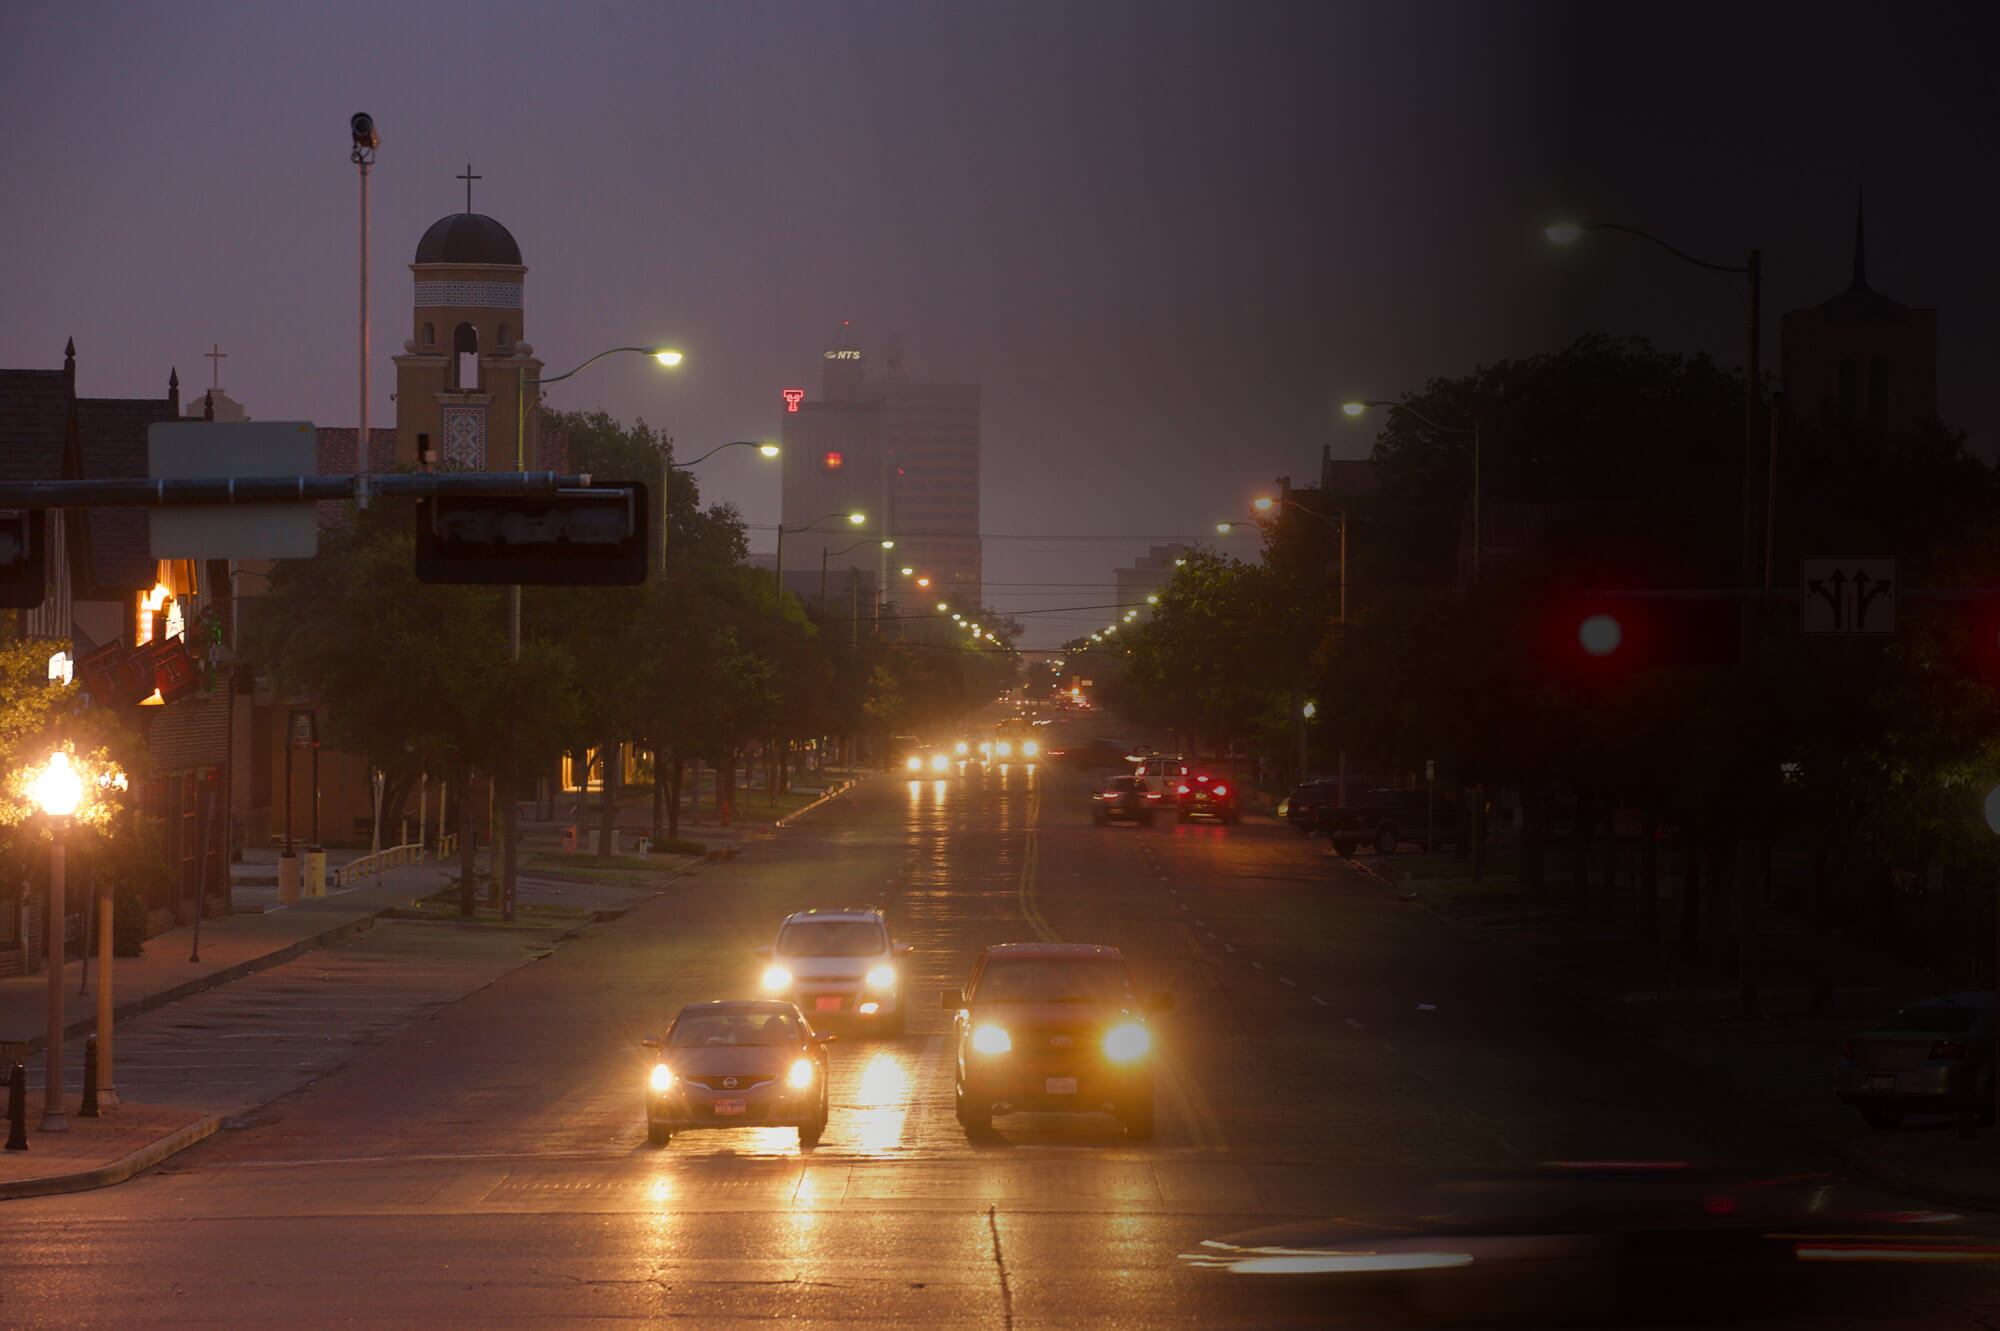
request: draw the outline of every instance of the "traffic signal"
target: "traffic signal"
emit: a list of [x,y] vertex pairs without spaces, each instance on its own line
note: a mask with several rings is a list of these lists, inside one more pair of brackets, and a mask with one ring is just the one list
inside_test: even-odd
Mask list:
[[40,605],[45,598],[45,513],[40,509],[0,511],[0,608],[31,609]]
[[1553,609],[1546,627],[1548,658],[1557,674],[1578,684],[1606,684],[1642,669],[1657,666],[1727,666],[1741,662],[1741,604],[1735,597],[1719,598],[1664,592],[1590,593],[1564,600]]
[[531,497],[437,496],[417,501],[415,567],[418,581],[434,584],[516,585],[636,585],[644,582],[651,557],[647,491],[642,482],[615,482]]

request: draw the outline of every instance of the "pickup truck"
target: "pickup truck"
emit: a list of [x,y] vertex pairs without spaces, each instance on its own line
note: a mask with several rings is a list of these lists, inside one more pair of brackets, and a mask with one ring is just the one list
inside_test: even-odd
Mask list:
[[1349,789],[1347,805],[1322,804],[1313,810],[1312,835],[1329,837],[1337,854],[1350,857],[1361,844],[1371,844],[1381,854],[1393,854],[1399,845],[1423,842],[1427,825],[1432,828],[1432,849],[1464,844],[1458,808],[1444,795],[1431,796],[1427,791],[1381,788]]

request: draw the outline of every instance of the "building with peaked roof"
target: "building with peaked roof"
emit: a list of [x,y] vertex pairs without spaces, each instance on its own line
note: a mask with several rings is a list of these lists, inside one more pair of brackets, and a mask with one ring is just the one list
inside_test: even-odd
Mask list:
[[1872,288],[1867,283],[1864,221],[1857,203],[1850,285],[1818,306],[1786,313],[1782,320],[1780,363],[1788,414],[1800,424],[1891,437],[1922,427],[1938,416],[1936,310],[1907,306]]

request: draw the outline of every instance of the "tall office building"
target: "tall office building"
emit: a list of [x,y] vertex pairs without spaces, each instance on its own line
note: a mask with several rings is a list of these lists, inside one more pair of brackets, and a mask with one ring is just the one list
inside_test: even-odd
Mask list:
[[[915,592],[896,571],[906,566],[932,581],[922,596],[977,606],[981,598],[980,484],[980,390],[977,384],[911,382],[894,351],[877,377],[848,325],[823,350],[820,395],[816,400],[788,391],[781,436],[784,446],[782,517],[786,588],[810,599],[818,597],[823,553],[831,570],[851,564],[877,574],[885,598],[914,605]],[[865,512],[867,523],[852,526],[840,514]],[[895,541],[892,552],[879,548],[881,538]]]

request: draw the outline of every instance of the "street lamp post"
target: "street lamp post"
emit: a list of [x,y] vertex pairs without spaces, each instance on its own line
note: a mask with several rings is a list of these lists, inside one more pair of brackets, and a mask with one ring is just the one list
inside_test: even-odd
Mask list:
[[60,1134],[69,1130],[64,1114],[63,1062],[64,1020],[62,977],[65,954],[64,938],[65,902],[65,836],[68,822],[82,797],[82,782],[66,754],[58,749],[32,783],[31,790],[36,805],[49,817],[52,831],[47,928],[47,993],[44,1107],[40,1131]]
[[[514,920],[516,889],[515,840],[516,836],[515,775],[511,759],[496,781],[501,826],[497,851],[503,919]],[[667,368],[678,366],[684,358],[680,351],[667,348],[617,347],[597,353],[567,373],[546,377],[519,377],[517,385],[516,472],[526,471],[526,388],[530,385],[537,387],[565,380],[600,360],[619,353],[647,354]],[[508,590],[508,643],[510,663],[520,660],[521,640],[521,586],[512,584]],[[539,390],[537,396],[539,425]]]
[[808,531],[827,520],[844,517],[850,523],[858,526],[866,522],[866,515],[859,511],[844,513],[836,512],[825,514],[799,526],[787,528],[781,522],[777,528],[776,554],[774,571],[779,597],[783,596],[782,573],[782,558],[784,537],[787,533],[798,534]]
[[1471,537],[1472,549],[1471,582],[1476,585],[1479,579],[1482,551],[1481,507],[1482,494],[1481,473],[1481,421],[1477,419],[1469,426],[1451,426],[1435,420],[1408,403],[1371,399],[1356,399],[1341,404],[1343,412],[1354,419],[1360,417],[1369,406],[1403,410],[1420,421],[1443,433],[1472,436]]
[[[821,614],[825,615],[827,600],[827,578],[829,557],[833,555],[844,555],[874,541],[874,537],[855,542],[839,551],[829,551],[826,547],[822,549],[819,603]],[[895,541],[883,538],[879,543],[880,548],[886,550],[895,548]]]
[[658,537],[659,543],[660,571],[664,574],[666,569],[668,534],[665,517],[667,500],[666,482],[668,473],[674,470],[687,470],[726,449],[737,447],[755,447],[765,458],[776,458],[782,451],[779,445],[760,441],[739,440],[722,444],[683,464],[667,460],[663,469],[662,491],[659,503],[660,520]]
[[[1338,587],[1337,620],[1343,634],[1347,617],[1346,613],[1347,563],[1346,554],[1347,518],[1343,504],[1331,516],[1289,498],[1261,496],[1253,501],[1252,507],[1261,513],[1269,513],[1274,509],[1292,508],[1325,525],[1338,525]],[[1307,721],[1310,717],[1302,685],[1294,688],[1291,703],[1299,781],[1306,780],[1308,762]],[[1343,744],[1338,752],[1337,797],[1342,805],[1345,801],[1347,758]]]
[[[1748,653],[1755,633],[1757,610],[1752,590],[1756,585],[1759,559],[1755,507],[1757,417],[1760,383],[1761,250],[1749,249],[1744,265],[1713,264],[1681,250],[1650,232],[1612,222],[1558,223],[1544,230],[1551,242],[1569,244],[1588,231],[1615,231],[1643,238],[1688,264],[1712,271],[1744,275],[1747,285],[1743,452],[1740,481],[1739,630],[1742,651]],[[1755,938],[1755,896],[1749,885],[1747,838],[1738,849],[1739,961],[1739,1018],[1750,1021],[1759,1015]]]

